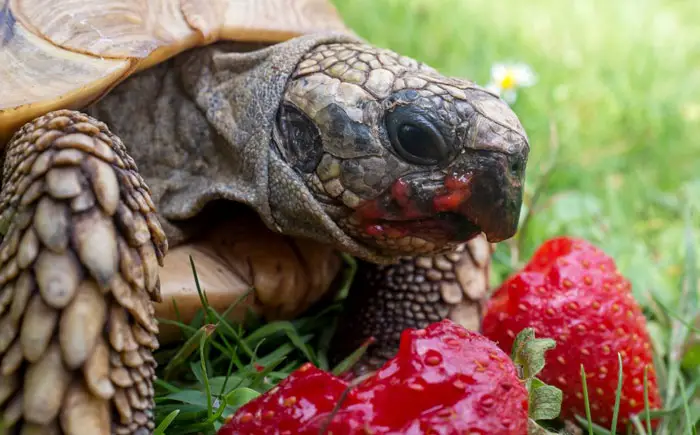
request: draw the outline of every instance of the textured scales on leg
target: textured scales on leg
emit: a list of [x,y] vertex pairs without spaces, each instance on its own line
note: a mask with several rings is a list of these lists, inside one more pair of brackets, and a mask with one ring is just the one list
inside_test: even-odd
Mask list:
[[62,110],[47,114],[25,125],[9,143],[5,158],[0,199],[0,229],[3,235],[0,250],[0,417],[9,433],[76,434],[144,434],[152,432],[153,382],[156,364],[151,352],[158,347],[153,301],[160,300],[158,269],[167,250],[166,239],[157,219],[149,191],[122,143],[103,123],[78,112]]
[[333,357],[337,363],[351,353],[370,337],[374,337],[376,345],[372,345],[354,370],[358,374],[377,369],[395,354],[398,348],[402,331],[407,328],[423,329],[432,323],[448,318],[472,330],[480,330],[483,304],[488,296],[492,245],[481,235],[447,253],[431,256],[405,257],[393,265],[379,265],[359,261],[357,274],[350,290],[342,322],[334,341]]

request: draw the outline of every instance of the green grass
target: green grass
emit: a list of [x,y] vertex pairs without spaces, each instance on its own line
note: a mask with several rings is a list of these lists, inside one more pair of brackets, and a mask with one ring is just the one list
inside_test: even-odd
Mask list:
[[[517,60],[532,65],[540,80],[534,87],[522,90],[514,107],[528,132],[532,148],[529,161],[524,215],[532,214],[516,238],[499,246],[493,280],[495,285],[525,261],[543,240],[561,233],[585,237],[614,257],[622,273],[632,281],[634,292],[649,318],[667,411],[657,434],[688,434],[700,417],[700,396],[695,392],[700,380],[700,337],[688,325],[699,326],[696,246],[700,240],[700,52],[696,47],[700,37],[700,2],[676,0],[334,0],[349,25],[370,42],[426,62],[447,74],[471,78],[486,85],[492,63]],[[325,355],[337,304],[322,312],[290,322],[267,325],[253,323],[248,329],[221,323],[209,340],[202,331],[170,368],[173,380],[192,382],[188,389],[169,379],[159,381],[158,420],[179,411],[165,434],[210,433],[219,426],[221,413],[228,414],[249,398],[269,388],[303,361],[311,360],[328,369]],[[217,324],[220,318],[208,311],[195,321],[192,331],[208,323]],[[645,414],[632,421],[640,434],[646,425]],[[260,374],[250,362],[251,353],[266,370]],[[165,365],[178,349],[158,355]],[[591,428],[592,433],[607,433],[603,428]],[[227,408],[216,407],[225,397]]]

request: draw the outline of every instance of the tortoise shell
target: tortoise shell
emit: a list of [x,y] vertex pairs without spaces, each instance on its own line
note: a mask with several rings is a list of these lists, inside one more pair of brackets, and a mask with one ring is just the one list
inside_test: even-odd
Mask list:
[[305,34],[328,31],[350,33],[329,0],[108,0],[97,3],[79,0],[0,0],[0,130],[0,144],[6,142],[18,127],[30,120],[56,109],[80,109],[98,100],[132,74],[162,62],[186,50],[223,40],[276,43]]

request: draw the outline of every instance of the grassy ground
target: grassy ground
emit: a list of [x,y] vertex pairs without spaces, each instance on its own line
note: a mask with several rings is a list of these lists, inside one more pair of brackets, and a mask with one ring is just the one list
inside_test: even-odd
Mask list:
[[[700,375],[700,343],[694,349],[688,345],[691,333],[674,315],[688,321],[697,315],[697,256],[687,255],[700,238],[700,54],[695,45],[700,39],[700,3],[692,0],[529,0],[334,0],[350,26],[369,41],[429,63],[445,73],[468,77],[486,85],[492,63],[509,60],[527,62],[540,78],[536,86],[521,91],[514,107],[530,136],[532,148],[527,181],[526,213],[532,207],[532,217],[514,240],[498,247],[495,285],[530,256],[535,247],[549,237],[562,233],[585,237],[606,250],[632,282],[635,294],[648,313],[663,377],[674,376],[680,365],[686,369],[686,388],[693,388]],[[175,409],[181,411],[166,433],[211,433],[217,419],[217,390],[229,391],[225,414],[307,358],[325,366],[326,327],[334,315],[331,307],[328,312],[295,322],[244,331],[229,327],[214,341],[200,347],[199,334],[178,360],[173,351],[160,357],[181,362],[186,375],[173,368],[172,378],[191,379],[198,387],[183,390],[168,382],[160,382],[159,421]],[[260,374],[251,366],[230,357],[245,353],[261,356],[269,372]],[[670,417],[658,433],[676,435],[681,425]],[[691,420],[700,417],[700,404],[688,400]],[[207,358],[212,347],[224,351],[224,356],[214,360]],[[679,395],[677,386],[666,386],[666,394]],[[686,418],[683,410],[677,410],[678,422]],[[215,377],[236,370],[233,378]],[[269,339],[260,347],[262,337]]]

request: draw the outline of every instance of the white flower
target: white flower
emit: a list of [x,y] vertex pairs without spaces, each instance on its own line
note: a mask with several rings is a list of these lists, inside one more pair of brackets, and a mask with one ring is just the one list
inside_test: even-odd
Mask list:
[[533,86],[537,81],[537,77],[533,70],[529,65],[522,63],[515,63],[509,64],[503,63],[499,63],[492,66],[491,71],[491,81],[484,87],[488,90],[500,95],[507,103],[512,104],[517,100],[517,88]]

